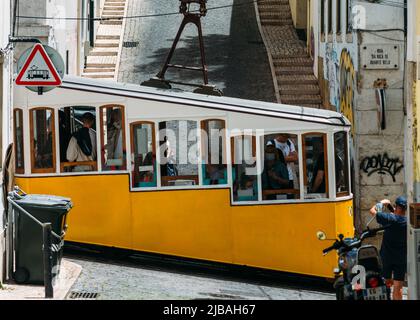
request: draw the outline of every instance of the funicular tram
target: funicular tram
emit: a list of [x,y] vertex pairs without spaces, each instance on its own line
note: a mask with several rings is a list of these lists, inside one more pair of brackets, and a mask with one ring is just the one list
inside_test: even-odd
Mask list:
[[[353,235],[353,213],[349,166],[349,137],[350,123],[341,114],[331,111],[222,97],[214,97],[90,79],[66,77],[59,89],[39,95],[16,85],[13,111],[16,182],[24,192],[54,194],[70,197],[75,205],[68,219],[69,228],[66,239],[73,242],[119,248],[325,277],[331,277],[336,261],[334,255],[322,256],[323,243],[316,240],[315,233],[320,229],[329,234]],[[88,158],[69,157],[70,144],[78,143],[82,131],[91,137]],[[295,150],[294,159],[282,164],[273,148],[274,139],[285,139],[283,144]],[[287,168],[288,179],[276,177],[276,164]]]

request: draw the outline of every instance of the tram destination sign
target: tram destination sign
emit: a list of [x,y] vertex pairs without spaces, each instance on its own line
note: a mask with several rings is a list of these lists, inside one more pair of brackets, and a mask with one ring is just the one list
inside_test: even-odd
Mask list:
[[362,46],[361,53],[361,64],[364,69],[392,69],[396,70],[399,69],[400,48],[399,45],[391,44],[381,44],[377,45],[366,45]]
[[34,47],[27,50],[22,54],[17,63],[18,73],[15,81],[16,85],[24,85],[30,90],[43,93],[50,90],[57,86],[61,85],[64,72],[64,63],[58,52],[54,49],[48,46],[44,46],[40,44],[35,44]]

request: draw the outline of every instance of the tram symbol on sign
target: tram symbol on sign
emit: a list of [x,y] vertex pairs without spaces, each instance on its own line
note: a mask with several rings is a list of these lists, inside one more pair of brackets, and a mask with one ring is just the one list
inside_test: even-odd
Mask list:
[[33,65],[29,71],[28,70],[27,78],[30,79],[40,78],[41,79],[45,79],[45,80],[50,78],[49,74],[49,70],[39,70],[37,66]]
[[15,82],[16,85],[33,86],[43,87],[44,86],[58,86],[62,84],[61,78],[56,68],[52,62],[45,49],[41,44],[36,44],[32,49],[29,55],[25,61],[23,66],[19,72]]

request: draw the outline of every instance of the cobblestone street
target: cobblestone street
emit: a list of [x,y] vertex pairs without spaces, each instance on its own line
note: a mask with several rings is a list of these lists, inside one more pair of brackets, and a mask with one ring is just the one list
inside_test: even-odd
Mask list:
[[85,292],[98,293],[98,299],[157,299],[161,300],[172,299],[235,299],[280,300],[335,300],[335,294],[325,289],[329,287],[328,283],[314,285],[308,284],[298,286],[289,280],[281,281],[274,279],[245,278],[238,275],[231,275],[222,270],[210,270],[206,268],[197,268],[172,262],[151,262],[147,260],[135,258],[128,262],[92,259],[87,260],[83,257],[69,255],[69,260],[82,266],[82,272],[78,280],[72,288],[71,292]]
[[[258,30],[255,11],[253,3],[214,10],[209,9],[213,7],[235,5],[241,2],[236,0],[214,0],[208,6],[209,10],[202,21],[207,62],[209,69],[209,83],[216,86],[223,91],[225,96],[274,102],[276,101],[274,87],[266,50]],[[118,81],[138,84],[153,77],[159,72],[171,46],[182,19],[182,14],[175,15],[127,20],[124,38],[124,42],[139,42],[137,47],[128,48],[123,46]],[[185,30],[178,45],[172,63],[188,65],[198,65],[199,61],[198,39],[196,29],[193,25],[188,25]],[[179,0],[144,0],[140,1],[129,0],[127,16],[158,14],[178,11]],[[182,80],[193,83],[202,84],[201,72],[192,71],[182,71],[168,69],[166,79]],[[194,88],[187,87],[191,92]]]

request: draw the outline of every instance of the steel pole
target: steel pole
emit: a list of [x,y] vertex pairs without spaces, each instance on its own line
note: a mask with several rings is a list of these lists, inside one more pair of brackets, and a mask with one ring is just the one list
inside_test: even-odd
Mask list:
[[52,274],[52,240],[51,233],[52,229],[51,227],[51,223],[46,223],[42,225],[43,233],[43,251],[44,273],[45,298],[53,298]]

